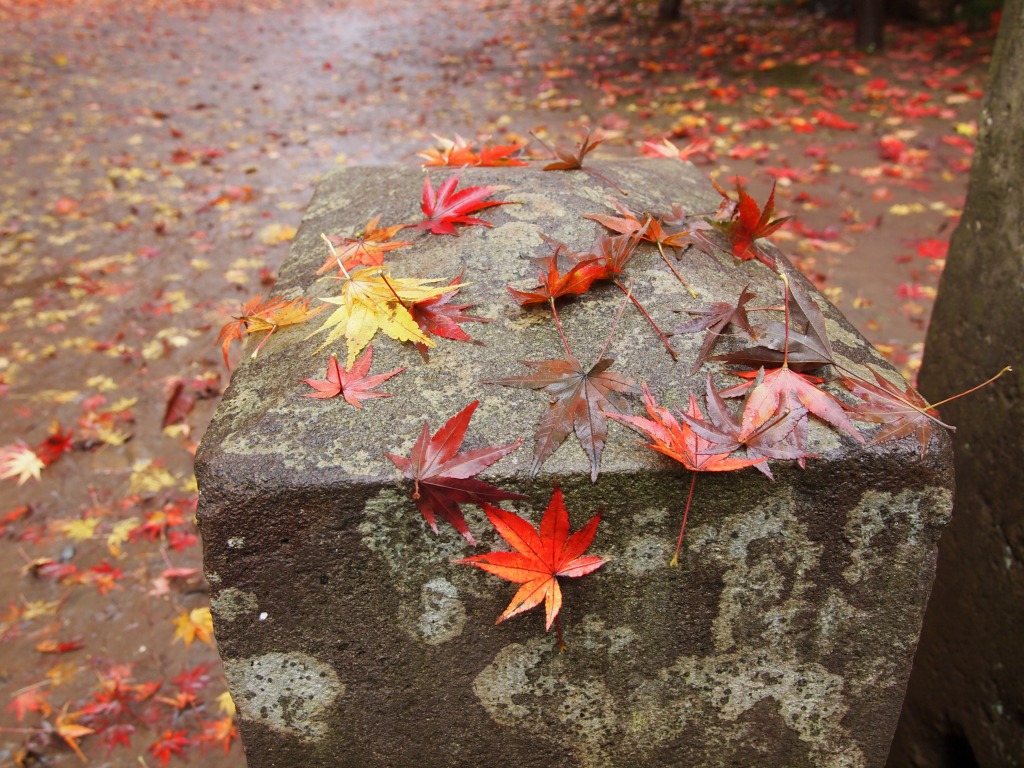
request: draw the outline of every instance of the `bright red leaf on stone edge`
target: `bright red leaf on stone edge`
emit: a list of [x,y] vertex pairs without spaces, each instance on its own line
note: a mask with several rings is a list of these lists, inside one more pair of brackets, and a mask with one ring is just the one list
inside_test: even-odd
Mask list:
[[[773,219],[775,186],[774,184],[763,211],[747,192],[737,183],[739,203],[733,218],[726,222],[714,221],[710,222],[728,237],[734,256],[744,261],[756,258],[774,270],[776,266],[773,258],[763,251],[755,241],[773,234],[777,230],[791,217]],[[729,198],[727,194],[716,182],[715,187],[723,197]]]
[[[714,443],[698,434],[685,422],[681,424],[669,410],[657,404],[648,388],[644,384],[643,393],[646,409],[651,419],[610,413],[606,416],[629,426],[650,438],[652,442],[647,446],[677,461],[693,473],[676,550],[670,564],[676,567],[684,534],[698,472],[711,472],[730,471],[752,466],[767,458],[748,459],[730,458],[730,452],[707,453],[708,449],[714,449]],[[703,421],[704,417],[697,404],[696,399],[691,392],[687,414],[692,419]]]
[[432,436],[426,420],[409,457],[384,453],[407,478],[414,481],[412,498],[434,533],[438,533],[436,517],[448,522],[471,543],[475,543],[459,507],[463,503],[479,504],[525,498],[522,494],[506,492],[473,477],[519,447],[523,442],[522,438],[513,443],[502,446],[489,446],[458,453],[473,413],[480,403],[475,401],[453,417]]
[[[498,551],[457,560],[459,564],[473,565],[506,580],[522,585],[506,609],[497,619],[498,623],[545,603],[547,631],[557,620],[562,601],[558,577],[581,577],[601,567],[606,562],[598,556],[583,556],[594,537],[601,518],[600,512],[578,531],[570,535],[570,524],[560,488],[556,486],[549,504],[543,515],[538,529],[514,513],[489,505],[482,505],[495,529],[516,551]],[[560,648],[564,650],[558,626]]]
[[333,354],[329,358],[326,380],[305,379],[301,380],[316,391],[303,395],[310,398],[327,399],[342,395],[347,403],[362,410],[362,401],[367,399],[391,397],[392,394],[375,391],[374,388],[407,369],[403,367],[386,373],[367,376],[373,360],[373,349],[371,345],[362,356],[356,359],[351,368],[342,368]]
[[435,192],[429,178],[425,176],[421,207],[426,218],[418,223],[405,226],[428,231],[438,235],[448,234],[458,236],[453,226],[460,223],[467,226],[478,225],[492,227],[490,223],[468,214],[490,207],[508,204],[504,201],[485,201],[496,189],[489,186],[469,187],[456,191],[459,180],[458,173],[448,178],[440,184]]

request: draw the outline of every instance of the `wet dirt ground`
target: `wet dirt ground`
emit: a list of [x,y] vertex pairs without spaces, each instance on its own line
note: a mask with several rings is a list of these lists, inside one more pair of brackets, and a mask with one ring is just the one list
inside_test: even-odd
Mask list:
[[[318,177],[343,164],[416,163],[415,151],[435,145],[434,134],[527,143],[531,133],[570,142],[592,127],[607,139],[595,155],[639,157],[642,141],[668,136],[678,146],[706,138],[709,148],[691,158],[724,184],[739,176],[761,202],[776,181],[778,209],[797,218],[773,238],[896,364],[913,376],[948,239],[963,201],[992,34],[891,27],[889,52],[872,56],[851,53],[852,27],[789,10],[705,3],[683,20],[668,25],[653,18],[654,4],[491,1],[117,3],[0,1],[0,381],[0,446],[38,446],[53,430],[72,431],[70,449],[26,483],[0,482],[0,766],[78,764],[72,742],[97,766],[153,765],[184,760],[211,767],[243,764],[217,659],[206,629],[208,598],[195,531],[192,456],[228,376],[213,339],[246,299],[269,290]],[[172,396],[180,417],[163,427]]]

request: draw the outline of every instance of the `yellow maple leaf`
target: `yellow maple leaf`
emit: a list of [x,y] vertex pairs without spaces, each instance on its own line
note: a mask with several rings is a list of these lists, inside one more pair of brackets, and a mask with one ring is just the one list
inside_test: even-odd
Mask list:
[[181,639],[188,648],[195,639],[213,647],[212,639],[213,635],[212,616],[208,607],[195,608],[190,612],[183,611],[179,616],[174,619],[175,628],[174,640]]
[[35,452],[27,445],[19,441],[12,445],[0,447],[0,479],[18,477],[18,485],[22,485],[30,478],[40,479],[40,474],[45,465]]
[[53,526],[57,531],[73,541],[85,541],[93,538],[96,528],[100,521],[97,517],[89,519],[84,519],[64,521],[56,521]]
[[121,545],[129,539],[130,532],[138,526],[140,522],[139,518],[135,517],[131,517],[117,522],[106,538],[108,550],[113,557],[118,558],[122,557],[122,552]]
[[350,272],[344,283],[340,296],[321,299],[338,307],[311,336],[330,329],[327,338],[316,351],[321,350],[342,337],[346,338],[348,349],[346,368],[352,367],[358,354],[368,345],[378,330],[399,341],[413,341],[432,348],[437,344],[422,331],[406,306],[458,290],[464,286],[436,285],[441,279],[390,278],[385,267],[368,267]]
[[143,459],[135,462],[132,468],[133,471],[129,481],[130,492],[134,494],[154,493],[177,484],[177,480],[169,471],[152,460]]
[[30,620],[39,617],[54,614],[58,611],[63,601],[61,600],[53,601],[40,601],[26,602],[21,615],[21,619]]
[[234,716],[236,712],[236,708],[229,691],[225,691],[216,698],[216,699],[220,712],[230,717]]

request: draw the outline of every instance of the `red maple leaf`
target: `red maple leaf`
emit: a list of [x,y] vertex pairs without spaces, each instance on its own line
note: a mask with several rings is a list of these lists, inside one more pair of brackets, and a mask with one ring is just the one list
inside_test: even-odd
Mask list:
[[191,746],[192,742],[187,736],[185,730],[172,731],[167,729],[147,750],[166,767],[172,755],[184,756],[185,750]]
[[[580,529],[571,535],[568,515],[560,488],[556,486],[549,504],[543,515],[538,529],[514,513],[489,505],[483,507],[496,531],[516,550],[492,552],[462,559],[455,562],[475,566],[506,580],[522,585],[508,606],[498,618],[497,623],[529,610],[543,602],[545,606],[547,631],[557,620],[562,601],[558,577],[581,577],[601,567],[605,562],[601,557],[583,555],[594,537],[601,518],[600,512]],[[561,647],[561,631],[559,625],[559,639]]]
[[531,468],[531,477],[535,477],[544,461],[557,449],[570,433],[574,432],[590,461],[592,481],[596,481],[607,436],[606,415],[627,413],[629,407],[618,394],[635,391],[635,382],[622,374],[608,370],[615,361],[608,358],[601,359],[588,371],[584,371],[576,357],[565,359],[520,362],[536,370],[533,374],[489,381],[485,383],[543,391],[550,399],[549,408],[542,417],[537,429],[533,464]]
[[[490,323],[490,319],[465,313],[473,304],[450,304],[455,295],[455,291],[414,303],[409,308],[410,313],[422,331],[426,334],[479,345],[483,343],[473,339],[461,327],[461,323],[471,322]],[[428,348],[424,344],[417,342],[416,347],[424,360],[428,360]],[[449,285],[454,287],[461,283],[462,275],[458,275]]]
[[33,450],[45,467],[53,463],[64,453],[72,450],[73,446],[72,438],[73,434],[72,430],[63,431],[58,422],[54,421],[51,425],[49,435]]
[[386,373],[367,376],[373,360],[373,349],[371,345],[362,356],[356,359],[351,368],[347,369],[341,367],[334,355],[330,356],[325,380],[307,379],[301,380],[316,391],[303,395],[310,398],[327,399],[342,395],[347,403],[362,410],[362,400],[389,397],[393,394],[375,391],[374,388],[407,369],[403,367]]
[[[651,442],[648,447],[677,461],[693,473],[676,550],[670,565],[678,566],[678,557],[683,539],[698,472],[713,472],[730,471],[752,466],[766,458],[748,459],[731,458],[730,451],[709,453],[708,449],[714,449],[714,443],[699,434],[685,421],[681,424],[669,410],[657,404],[649,389],[644,384],[643,391],[645,406],[650,419],[613,413],[606,414],[611,418],[627,425],[650,438]],[[686,415],[695,420],[705,420],[692,393],[689,396],[689,406]]]
[[26,713],[33,712],[38,712],[45,718],[52,710],[46,699],[48,692],[40,689],[40,683],[35,686],[23,689],[15,694],[7,706],[6,711],[15,713],[18,722],[21,722]]
[[539,274],[540,283],[530,290],[522,291],[510,287],[506,288],[520,307],[537,303],[549,304],[559,297],[570,295],[578,295],[586,292],[594,282],[607,276],[607,269],[595,258],[590,258],[577,262],[567,268],[559,263],[560,247],[556,247],[555,251],[543,263],[546,269]]
[[488,446],[458,453],[473,413],[480,403],[475,401],[453,417],[431,437],[428,421],[424,421],[421,433],[416,441],[408,458],[388,453],[383,454],[392,461],[405,477],[414,481],[412,497],[422,515],[435,534],[438,533],[436,517],[448,522],[471,543],[475,544],[458,504],[479,503],[526,498],[522,495],[504,491],[475,478],[479,473],[519,447],[523,442],[521,438],[513,443],[502,446]]
[[[754,199],[737,183],[739,203],[734,216],[727,222],[712,221],[711,223],[728,237],[734,256],[744,261],[756,258],[774,270],[776,267],[774,259],[761,248],[755,241],[773,234],[777,230],[791,217],[785,217],[773,219],[775,184],[762,211]],[[716,188],[722,196],[728,198],[727,193],[716,184]]]
[[412,244],[406,241],[389,242],[405,225],[396,225],[389,227],[378,228],[379,215],[369,221],[364,230],[353,237],[329,236],[328,240],[336,248],[315,273],[319,274],[328,271],[333,267],[340,273],[346,270],[351,270],[359,265],[378,266],[383,264],[385,253]]
[[503,167],[514,166],[525,166],[529,163],[510,156],[522,148],[516,145],[481,146],[479,152],[473,150],[469,142],[457,134],[454,141],[435,135],[441,147],[416,152],[426,161],[422,164],[429,167],[446,166],[471,166],[484,167],[499,166]]
[[486,201],[486,198],[496,191],[494,187],[486,186],[469,187],[456,191],[459,180],[458,173],[444,180],[435,191],[430,181],[429,176],[425,177],[421,207],[426,218],[417,224],[407,225],[422,230],[428,229],[434,234],[458,235],[454,228],[454,224],[492,226],[489,222],[467,215],[479,210],[509,203],[502,201]]

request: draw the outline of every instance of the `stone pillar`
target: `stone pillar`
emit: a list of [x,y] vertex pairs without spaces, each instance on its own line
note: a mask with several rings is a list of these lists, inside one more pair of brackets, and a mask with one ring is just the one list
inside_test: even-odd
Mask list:
[[1024,1],[1010,0],[1005,7],[980,125],[980,133],[963,217],[953,236],[929,330],[920,379],[922,389],[934,403],[977,384],[1011,363],[1016,370],[991,386],[942,408],[942,415],[958,427],[954,437],[957,492],[954,519],[940,542],[940,566],[890,764],[895,768],[911,766],[1024,766],[1024,471],[1024,363],[1021,340],[1024,328],[1024,144]]
[[[328,352],[314,353],[322,337],[306,338],[323,317],[275,332],[257,357],[240,365],[197,455],[201,526],[217,639],[235,702],[250,768],[530,766],[882,766],[902,700],[935,563],[935,543],[950,510],[950,451],[946,435],[937,434],[924,458],[914,438],[867,447],[811,419],[807,470],[773,461],[774,484],[753,469],[700,475],[679,568],[668,567],[691,476],[646,447],[622,424],[611,424],[600,476],[592,483],[589,458],[571,436],[529,480],[533,434],[549,403],[539,393],[483,383],[524,373],[520,360],[545,360],[565,354],[548,310],[515,306],[505,288],[533,286],[544,233],[581,250],[590,246],[600,228],[581,214],[614,213],[607,201],[615,190],[584,172],[544,172],[535,168],[464,169],[461,186],[492,184],[509,204],[480,213],[494,228],[466,227],[458,238],[415,234],[393,260],[393,275],[450,278],[463,272],[467,286],[458,298],[492,321],[469,329],[484,346],[441,341],[424,364],[412,347],[377,336],[373,373],[408,367],[381,387],[393,395],[356,409],[341,400],[304,399],[301,378],[323,378]],[[462,507],[480,546],[472,547],[447,524],[431,534],[410,498],[410,485],[383,454],[407,455],[425,419],[433,431],[473,400],[479,400],[465,447],[504,445],[525,436],[525,445],[481,474],[487,482],[529,498],[502,504],[536,523],[557,482],[564,492],[574,531],[601,508],[604,517],[589,552],[610,560],[596,573],[563,582],[564,654],[536,611],[494,625],[516,587],[452,560],[506,547],[472,505]],[[337,287],[312,275],[326,257],[320,234],[359,229],[379,213],[382,225],[418,221],[422,171],[402,168],[351,168],[324,179],[309,208],[277,287],[284,295],[331,296]],[[781,283],[763,264],[690,249],[677,264],[701,295],[692,299],[649,244],[627,266],[632,290],[663,329],[682,323],[676,309],[735,299],[746,285],[767,305],[781,302]],[[647,383],[662,404],[685,408],[687,392],[703,393],[703,374],[687,375],[701,345],[700,333],[672,337],[680,359],[674,363],[641,315],[627,307],[607,354],[621,373]],[[597,164],[630,194],[621,199],[636,211],[714,211],[720,199],[693,167],[666,160]],[[596,359],[624,297],[612,285],[561,306],[567,341],[586,368]],[[833,307],[815,293],[838,357],[850,369],[893,371]],[[711,362],[720,383],[735,379]],[[452,172],[432,171],[434,184]]]

